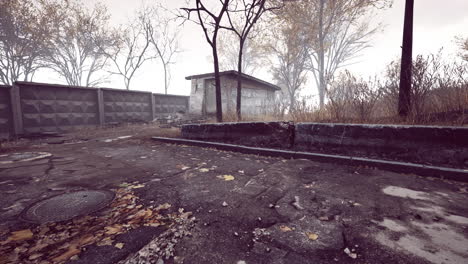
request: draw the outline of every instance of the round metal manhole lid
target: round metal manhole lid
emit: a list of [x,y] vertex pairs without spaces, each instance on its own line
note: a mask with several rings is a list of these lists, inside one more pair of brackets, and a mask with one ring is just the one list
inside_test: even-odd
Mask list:
[[114,193],[110,191],[98,190],[88,190],[84,191],[77,191],[56,196],[37,202],[25,210],[21,217],[24,220],[30,222],[39,223],[56,222],[68,220],[80,215],[84,215],[92,213],[103,208],[111,202],[114,197]]
[[17,162],[31,161],[41,159],[52,156],[52,154],[47,152],[25,152],[21,153],[16,153],[6,154],[0,155],[0,164],[9,164]]

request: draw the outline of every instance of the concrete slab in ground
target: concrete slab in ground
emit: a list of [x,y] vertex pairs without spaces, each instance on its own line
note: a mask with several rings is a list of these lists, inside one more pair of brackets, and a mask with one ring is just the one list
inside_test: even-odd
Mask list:
[[[164,225],[159,228],[141,227],[117,236],[115,242],[125,245],[121,250],[117,247],[92,245],[68,263],[115,263],[130,257],[126,263],[136,263],[134,254],[149,243],[175,239],[174,257],[161,259],[160,263],[468,263],[468,185],[463,183],[389,172],[371,168],[346,166],[302,160],[287,160],[193,147],[164,144],[151,141],[150,136],[177,134],[177,131],[159,129],[144,125],[92,131],[64,135],[58,143],[49,144],[46,139],[25,140],[6,144],[2,154],[17,152],[47,152],[53,155],[41,159],[0,165],[0,191],[2,199],[0,211],[0,241],[6,240],[13,231],[37,228],[37,225],[20,221],[17,216],[27,207],[44,198],[72,191],[92,189],[116,189],[124,183],[140,185],[132,190],[145,206],[168,203],[172,205],[168,213],[177,212],[181,208],[192,213],[196,220],[189,230],[176,230],[190,235],[169,238],[167,232],[170,228]],[[158,257],[141,251],[155,262]]]

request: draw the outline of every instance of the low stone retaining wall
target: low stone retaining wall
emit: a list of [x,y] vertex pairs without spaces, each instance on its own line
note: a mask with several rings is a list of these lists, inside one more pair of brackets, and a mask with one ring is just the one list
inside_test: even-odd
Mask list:
[[462,127],[414,126],[384,125],[338,124],[314,123],[268,122],[242,122],[238,123],[206,124],[188,125],[182,126],[182,137],[189,139],[213,141],[251,146],[288,149],[300,151],[316,152],[386,159],[427,164],[442,165],[460,168],[468,168],[468,128]]
[[299,123],[295,125],[295,141],[294,148],[298,150],[313,151],[323,151],[351,155],[355,154],[401,160],[411,162],[419,162],[435,164],[447,164],[458,167],[468,167],[468,128],[460,127],[414,126],[384,125],[333,124],[315,123]]
[[244,145],[253,146],[288,148],[292,147],[294,134],[294,124],[290,122],[240,122],[236,123],[224,123],[202,124],[193,124],[183,125],[181,131],[183,138],[199,140],[205,140]]

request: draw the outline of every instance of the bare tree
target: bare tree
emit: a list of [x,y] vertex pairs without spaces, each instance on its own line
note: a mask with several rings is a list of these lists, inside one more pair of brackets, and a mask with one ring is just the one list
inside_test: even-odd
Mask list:
[[142,12],[141,19],[145,29],[149,34],[149,39],[162,65],[164,74],[164,82],[165,94],[167,94],[169,89],[171,76],[170,69],[170,65],[175,62],[175,55],[182,51],[179,47],[179,34],[174,24],[174,21],[166,15],[163,8],[160,6],[158,7],[152,7],[146,8],[146,10]]
[[360,52],[369,46],[370,37],[377,32],[379,26],[373,27],[369,25],[368,20],[362,19],[368,16],[373,8],[386,6],[392,1],[384,0],[351,0],[347,1],[331,0],[303,0],[301,1],[289,1],[288,5],[279,12],[279,16],[284,18],[286,22],[293,23],[297,23],[306,29],[310,46],[309,53],[309,69],[313,74],[319,93],[320,106],[323,107],[328,84],[330,80],[338,69],[345,66],[359,55]]
[[151,33],[144,22],[147,20],[147,13],[143,11],[137,13],[137,18],[130,22],[124,29],[120,31],[119,41],[117,42],[111,48],[102,47],[101,51],[105,56],[111,60],[117,71],[111,71],[110,73],[122,76],[126,89],[129,90],[131,81],[138,69],[147,61],[155,58],[155,56],[150,56],[148,53],[151,41]]
[[[237,41],[237,36],[230,31],[222,31],[219,35],[218,40],[219,46],[218,50],[219,56],[220,70],[223,71],[232,70],[236,70],[238,66],[238,62],[239,46]],[[251,75],[261,67],[261,63],[263,55],[260,48],[259,48],[255,38],[248,38],[244,45],[242,64],[242,69],[244,73]],[[212,63],[212,57],[211,60]]]
[[307,71],[306,65],[308,60],[308,46],[301,29],[298,24],[289,24],[279,23],[274,26],[275,29],[270,36],[270,40],[265,46],[266,51],[271,55],[271,71],[275,80],[282,89],[283,94],[286,94],[289,102],[289,112],[291,113],[295,111],[296,105],[296,100],[298,93],[305,83]]
[[[195,22],[201,27],[204,33],[206,40],[211,47],[213,56],[213,60],[215,76],[216,112],[216,118],[218,122],[222,122],[223,119],[222,112],[221,85],[219,71],[219,64],[217,39],[219,31],[223,26],[222,24],[223,16],[225,15],[231,0],[220,0],[218,8],[211,8],[206,6],[202,0],[195,0],[195,6],[193,7],[182,8],[186,13],[185,19]],[[192,13],[196,13],[197,18],[192,20],[191,16]]]
[[17,80],[30,81],[35,73],[41,66],[40,62],[44,55],[49,45],[49,40],[55,32],[50,25],[51,18],[58,16],[58,10],[53,3],[37,2],[30,0],[0,0],[0,83],[10,85]]
[[95,77],[96,73],[104,68],[107,64],[107,57],[102,50],[108,51],[116,42],[115,36],[109,28],[108,24],[109,16],[105,6],[98,4],[91,10],[85,9],[81,3],[75,2],[63,1],[61,9],[67,11],[66,16],[61,20],[55,21],[54,30],[59,33],[51,40],[53,45],[45,58],[46,66],[50,68],[64,78],[69,85],[83,86],[97,86],[105,81],[105,76]]
[[230,26],[226,28],[234,33],[238,38],[238,44],[237,73],[238,71],[237,80],[236,109],[237,119],[241,121],[241,109],[242,87],[242,81],[243,63],[242,63],[245,44],[254,26],[264,13],[270,10],[279,8],[279,6],[274,6],[267,7],[267,0],[233,0],[227,12],[227,16]]

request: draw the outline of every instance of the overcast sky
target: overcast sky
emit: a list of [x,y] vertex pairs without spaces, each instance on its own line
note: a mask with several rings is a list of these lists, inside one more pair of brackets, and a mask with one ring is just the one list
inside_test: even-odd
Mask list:
[[[425,54],[437,52],[440,48],[444,47],[444,53],[449,56],[456,53],[456,45],[453,38],[458,35],[468,36],[468,0],[415,0],[414,29],[414,47],[413,54]],[[382,22],[385,26],[382,32],[375,35],[371,41],[372,46],[363,52],[357,63],[349,67],[352,72],[360,75],[367,76],[380,73],[390,61],[400,56],[404,10],[404,0],[394,0],[393,8],[379,12],[374,19],[375,23]],[[172,68],[172,78],[169,92],[173,94],[181,94],[188,95],[190,91],[190,82],[185,80],[185,76],[209,72],[213,72],[213,67],[206,58],[210,56],[210,47],[204,38],[203,33],[197,24],[186,23],[180,32],[181,36],[180,45],[184,52],[179,55],[176,63]],[[155,63],[148,63],[140,70],[132,81],[131,90],[142,90],[162,93],[164,91],[161,66]],[[138,0],[101,0],[108,8],[112,24],[117,25],[125,23],[142,3]],[[184,6],[186,0],[144,0],[148,3],[160,3],[170,8],[179,8]],[[41,75],[35,80],[58,83],[63,82],[59,78],[48,75]],[[114,78],[105,87],[120,88],[125,88],[120,78]],[[268,72],[267,64],[265,69],[256,74],[257,77],[271,82],[271,77]],[[81,0],[85,5],[91,8],[98,0]],[[303,94],[316,94],[313,86],[306,88]]]

